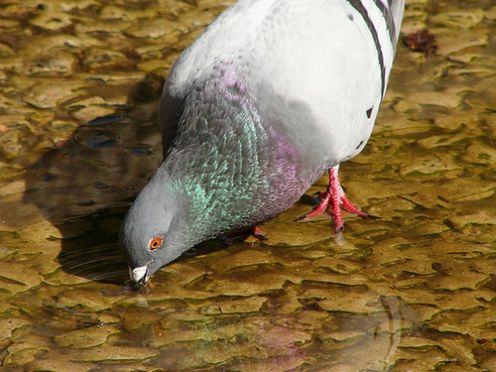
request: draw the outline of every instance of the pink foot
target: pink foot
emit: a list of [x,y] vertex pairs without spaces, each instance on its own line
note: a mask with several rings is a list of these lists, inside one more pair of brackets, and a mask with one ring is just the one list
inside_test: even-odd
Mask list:
[[251,235],[258,239],[262,241],[267,240],[267,238],[265,234],[262,230],[262,229],[257,226],[253,226],[251,229]]
[[267,238],[263,231],[257,226],[254,226],[250,228],[242,231],[238,231],[233,233],[225,234],[219,236],[219,239],[228,245],[232,244],[236,241],[243,241],[247,239],[250,235],[256,238],[261,241],[267,240]]
[[350,202],[344,193],[339,181],[337,167],[329,169],[329,185],[327,191],[322,193],[320,203],[310,212],[298,220],[302,221],[306,221],[327,212],[332,216],[336,232],[342,231],[344,227],[344,223],[342,217],[341,206],[350,213],[363,217],[368,217],[368,215]]

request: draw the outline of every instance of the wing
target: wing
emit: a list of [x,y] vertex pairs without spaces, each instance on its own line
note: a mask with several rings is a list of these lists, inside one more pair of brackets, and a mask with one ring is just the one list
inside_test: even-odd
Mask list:
[[[305,140],[302,146],[315,146],[318,141],[329,164],[345,160],[360,152],[370,135],[385,91],[395,52],[405,0],[240,0],[213,23],[180,57],[169,75],[161,106],[161,118],[164,135],[164,150],[166,151],[175,134],[178,119],[182,112],[184,97],[201,82],[210,77],[217,66],[231,66],[242,84],[262,102],[267,102],[267,111],[273,112],[275,117],[288,117],[281,125],[284,132],[297,133],[304,131],[318,133],[318,138]],[[302,107],[308,115],[301,117]]]
[[400,26],[402,21],[404,10],[405,4],[405,0],[388,0],[388,4],[392,14],[396,27],[396,38],[397,40],[399,36]]
[[178,123],[183,112],[185,97],[172,95],[168,88],[167,81],[164,86],[159,106],[159,120],[161,128],[162,139],[163,157],[165,158],[176,135]]
[[[256,71],[263,81],[257,86],[270,85],[269,90],[287,102],[285,106],[278,104],[270,108],[276,117],[281,117],[295,108],[291,115],[286,114],[285,126],[289,128],[291,133],[313,132],[318,137],[307,141],[306,145],[322,148],[322,157],[328,166],[351,158],[362,150],[370,135],[385,91],[392,66],[400,27],[404,1],[378,0],[342,0],[332,1],[310,0],[281,2],[279,16],[267,17],[264,31],[260,39],[272,41],[269,47],[263,49],[264,55],[257,50],[254,55],[260,55]],[[306,108],[307,119],[296,116],[296,112],[302,112],[301,107]],[[263,97],[265,102],[275,102],[269,97]],[[282,9],[282,3],[286,3],[286,9]],[[299,118],[294,123],[292,118]]]

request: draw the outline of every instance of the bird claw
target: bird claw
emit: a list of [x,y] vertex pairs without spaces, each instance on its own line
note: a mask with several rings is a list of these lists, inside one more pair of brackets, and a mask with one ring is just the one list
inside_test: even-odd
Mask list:
[[348,212],[352,214],[354,214],[360,217],[367,218],[369,217],[369,214],[360,210],[358,207],[351,203],[347,197],[343,194],[341,197],[341,203],[344,209]]
[[308,221],[316,217],[325,213],[329,214],[332,218],[334,223],[334,229],[337,234],[344,229],[344,222],[342,217],[341,206],[348,212],[364,218],[374,217],[362,211],[352,203],[349,200],[342,189],[338,178],[337,169],[331,168],[329,171],[329,185],[327,191],[320,193],[320,202],[313,210],[298,218],[295,221],[301,222]]
[[251,228],[251,235],[255,237],[257,239],[261,241],[265,241],[268,240],[268,239],[264,232],[257,226],[255,226]]

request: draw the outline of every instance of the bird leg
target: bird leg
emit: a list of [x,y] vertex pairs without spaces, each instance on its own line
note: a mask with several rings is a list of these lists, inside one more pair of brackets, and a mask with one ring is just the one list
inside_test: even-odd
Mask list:
[[223,234],[218,237],[222,242],[228,245],[232,244],[236,241],[242,241],[246,240],[249,236],[253,236],[260,241],[264,241],[268,239],[267,238],[264,232],[257,226],[253,226],[245,230],[235,232],[227,234]]
[[329,184],[327,191],[320,193],[320,202],[314,209],[299,219],[301,221],[306,221],[324,213],[329,213],[333,220],[336,232],[342,231],[344,227],[344,224],[342,216],[341,207],[350,213],[363,217],[368,217],[368,215],[362,211],[348,200],[341,186],[338,175],[338,166],[329,169]]

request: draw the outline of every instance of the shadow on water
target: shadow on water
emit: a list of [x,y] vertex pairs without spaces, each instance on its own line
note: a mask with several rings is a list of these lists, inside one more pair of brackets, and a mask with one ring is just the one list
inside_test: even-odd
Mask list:
[[[93,119],[79,126],[67,141],[42,156],[26,173],[26,192],[23,201],[35,205],[46,219],[58,229],[62,236],[62,248],[57,260],[65,272],[97,281],[122,284],[127,278],[127,266],[119,250],[117,239],[121,220],[133,199],[161,161],[160,137],[156,114],[163,80],[155,75],[149,75],[131,89],[127,104],[116,108],[114,113]],[[95,90],[110,88],[96,85]]]
[[[123,284],[128,278],[128,268],[118,246],[118,235],[121,222],[129,206],[160,163],[162,158],[161,138],[157,113],[164,78],[150,74],[132,88],[125,106],[116,108],[114,113],[93,119],[80,125],[67,141],[46,153],[26,172],[26,190],[23,201],[37,207],[45,219],[57,228],[62,236],[61,251],[57,258],[62,270],[70,274],[105,283]],[[226,244],[218,241],[210,242],[188,250],[179,260],[201,253],[225,248]],[[99,90],[106,90],[106,95],[111,87],[95,86],[95,95],[100,94]]]
[[[67,273],[95,281],[118,284],[124,283],[128,277],[127,265],[118,246],[118,235],[121,222],[131,203],[160,163],[162,158],[161,137],[158,122],[158,106],[164,78],[150,74],[131,88],[126,104],[116,108],[113,113],[97,117],[79,125],[68,140],[42,155],[36,163],[28,169],[25,176],[26,186],[23,202],[33,205],[40,211],[43,217],[59,230],[62,237],[60,253],[57,258],[62,269]],[[248,236],[245,232],[222,240],[209,241],[191,249],[183,254],[179,260],[199,254],[223,249],[232,243]],[[119,93],[115,87],[108,86],[102,81],[89,88],[89,93],[98,96],[107,96]],[[303,196],[302,203],[315,204],[314,198]],[[70,102],[65,105],[70,109],[81,109]],[[60,118],[59,125],[64,127],[64,118]]]

